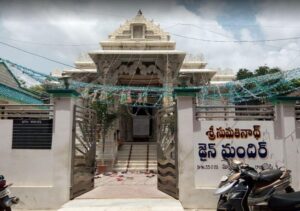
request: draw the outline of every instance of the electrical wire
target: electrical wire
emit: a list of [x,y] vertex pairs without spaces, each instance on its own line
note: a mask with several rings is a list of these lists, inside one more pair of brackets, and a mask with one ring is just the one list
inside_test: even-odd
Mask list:
[[15,46],[9,44],[4,42],[0,41],[0,45],[1,44],[8,47],[13,48],[15,49],[31,55],[47,60],[55,63],[60,64],[65,66],[70,67],[77,69],[79,69],[73,66],[59,61],[49,58],[45,56],[43,56],[39,54],[31,52]]
[[262,42],[266,42],[283,41],[292,40],[296,40],[300,39],[300,36],[292,37],[283,38],[271,39],[252,40],[216,40],[204,39],[193,37],[191,37],[183,35],[173,33],[169,33],[171,34],[178,37],[189,39],[205,42],[220,43],[249,43]]

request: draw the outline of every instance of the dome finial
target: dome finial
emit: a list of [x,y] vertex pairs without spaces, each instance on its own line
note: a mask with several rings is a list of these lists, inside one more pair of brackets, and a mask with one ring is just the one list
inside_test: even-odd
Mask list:
[[141,9],[139,9],[137,15],[140,16],[143,14]]

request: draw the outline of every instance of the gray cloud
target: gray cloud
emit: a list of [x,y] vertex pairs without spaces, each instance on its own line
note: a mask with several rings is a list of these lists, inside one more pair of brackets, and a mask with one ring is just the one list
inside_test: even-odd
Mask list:
[[[203,53],[211,68],[231,68],[235,70],[246,67],[252,69],[260,65],[278,66],[285,69],[300,66],[300,62],[293,59],[300,54],[300,44],[298,40],[294,40],[286,42],[262,43],[223,43],[203,42],[177,37],[172,34],[179,34],[192,37],[214,40],[235,40],[234,34],[238,33],[241,39],[251,40],[256,38],[249,28],[242,26],[233,28],[225,28],[217,18],[225,12],[224,7],[231,2],[205,1],[194,1],[193,8],[187,7],[188,1],[158,1],[124,0],[122,1],[25,1],[0,1],[0,41],[6,42],[27,50],[67,63],[72,64],[81,52],[85,52],[99,48],[99,41],[107,39],[108,35],[116,29],[126,20],[135,16],[138,9],[142,9],[146,17],[160,23],[163,28],[171,33],[172,39],[177,42],[177,49],[196,54]],[[275,4],[267,1],[255,4],[256,11],[255,16],[256,25],[261,31],[264,39],[299,36],[300,32],[298,4],[293,1],[292,7],[288,4],[279,3]],[[49,72],[58,68],[67,68],[60,65],[43,60],[0,45],[0,56],[40,71]],[[76,47],[54,45],[50,44],[71,44],[84,44]],[[47,45],[27,43],[14,40],[42,43]],[[182,23],[191,25],[180,25]],[[279,26],[283,26],[283,31]]]

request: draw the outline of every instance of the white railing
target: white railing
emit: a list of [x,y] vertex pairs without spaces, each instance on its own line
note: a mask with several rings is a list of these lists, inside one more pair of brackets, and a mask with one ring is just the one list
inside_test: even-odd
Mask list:
[[275,117],[274,109],[274,105],[228,105],[224,106],[196,106],[196,118],[199,120],[248,120],[269,121],[273,121]]
[[23,119],[34,118],[43,119],[53,119],[54,113],[54,105],[52,104],[0,104],[0,119]]

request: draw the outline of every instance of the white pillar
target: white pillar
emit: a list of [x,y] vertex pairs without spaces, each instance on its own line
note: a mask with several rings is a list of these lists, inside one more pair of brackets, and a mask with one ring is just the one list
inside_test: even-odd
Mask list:
[[52,99],[54,106],[54,122],[53,124],[54,128],[52,148],[53,152],[53,185],[54,189],[53,196],[48,198],[54,198],[52,203],[55,203],[55,207],[59,207],[70,199],[71,175],[72,142],[73,116],[77,93],[72,90],[59,90],[51,95],[53,95]]
[[277,137],[282,140],[283,149],[283,153],[284,163],[287,168],[292,171],[292,185],[295,189],[299,189],[300,185],[300,166],[299,145],[300,145],[299,141],[296,137],[296,133],[295,112],[295,103],[293,102],[289,103],[285,102],[277,105],[276,113],[276,117],[277,127],[275,126]]
[[300,121],[295,121],[295,128],[296,134],[297,150],[297,155],[296,159],[297,161],[297,165],[298,169],[297,170],[297,176],[296,174],[298,181],[298,187],[295,187],[299,192],[300,188],[300,165],[299,167],[300,161]]
[[178,140],[178,170],[179,176],[178,181],[179,195],[179,199],[184,205],[189,203],[190,194],[186,194],[187,190],[192,190],[195,188],[192,176],[193,176],[193,172],[194,164],[189,161],[193,161],[194,152],[193,151],[193,110],[192,97],[183,96],[179,96],[177,99],[177,106]]
[[211,208],[209,209],[215,208],[217,202],[216,198],[213,194],[213,190],[209,189],[196,189],[194,175],[195,172],[194,167],[194,145],[195,133],[196,130],[199,130],[200,125],[198,121],[196,124],[195,111],[193,102],[194,96],[177,96],[177,104],[178,144],[178,179],[179,199],[184,208],[200,208],[204,209]]

